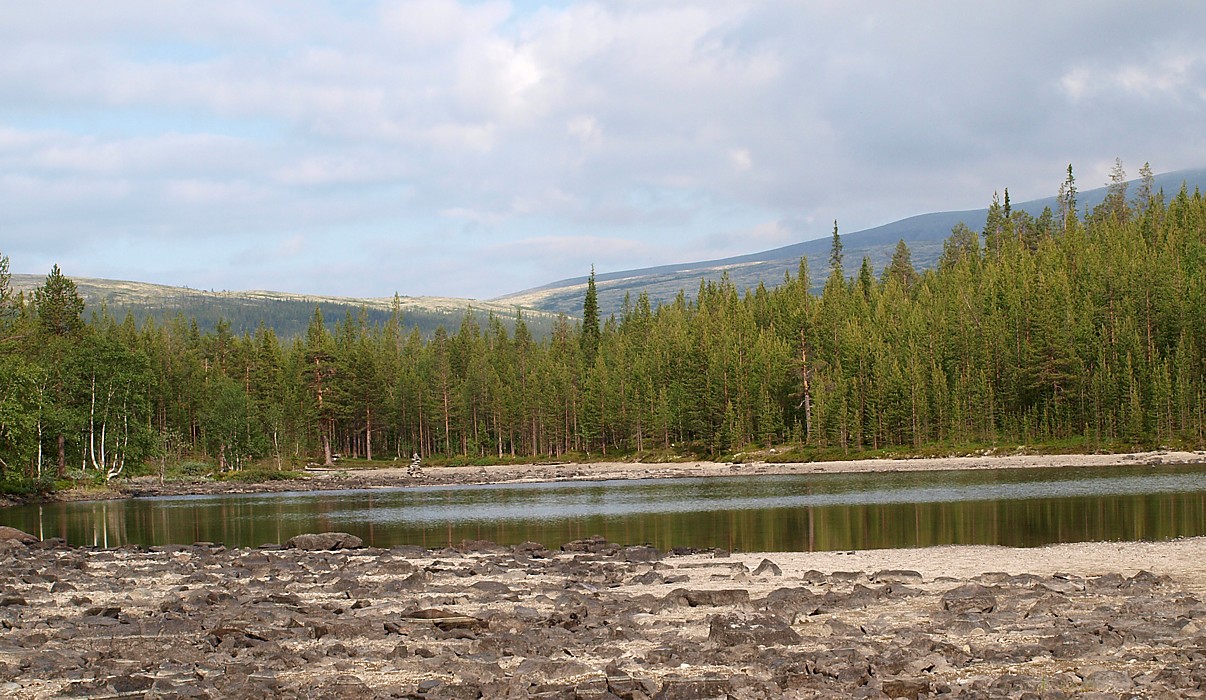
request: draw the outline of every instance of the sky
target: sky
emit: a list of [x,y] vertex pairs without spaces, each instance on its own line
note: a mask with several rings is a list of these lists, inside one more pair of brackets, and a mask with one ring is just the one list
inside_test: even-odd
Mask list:
[[745,254],[830,235],[834,220],[848,233],[928,211],[983,208],[1006,186],[1015,202],[1054,195],[1071,162],[1081,190],[1105,185],[1116,157],[1133,177],[1145,161],[1158,173],[1206,165],[1206,2],[846,2],[756,1],[256,0],[45,0],[7,5],[0,21],[0,254],[10,257],[12,272],[44,274],[57,263],[68,276],[122,279],[219,290],[254,289],[367,297],[436,295],[488,299],[569,277]]

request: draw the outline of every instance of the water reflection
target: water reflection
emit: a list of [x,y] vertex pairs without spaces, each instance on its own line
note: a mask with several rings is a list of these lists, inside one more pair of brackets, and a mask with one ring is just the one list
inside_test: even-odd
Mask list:
[[158,544],[209,541],[242,547],[284,541],[298,533],[337,530],[355,533],[374,546],[414,544],[432,547],[478,538],[509,544],[532,540],[553,548],[567,541],[596,534],[621,543],[649,543],[659,547],[720,547],[738,551],[813,551],[962,544],[1025,546],[1084,540],[1156,540],[1206,534],[1206,467],[1058,469],[660,480],[543,484],[169,498],[41,505],[0,510],[0,522],[48,537],[63,537],[72,543],[108,547],[129,543]]

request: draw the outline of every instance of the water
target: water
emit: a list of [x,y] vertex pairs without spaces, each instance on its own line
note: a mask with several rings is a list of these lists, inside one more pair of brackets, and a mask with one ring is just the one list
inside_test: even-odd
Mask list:
[[1032,546],[1068,541],[1155,540],[1206,534],[1206,466],[1182,467],[1127,467],[706,478],[439,487],[213,496],[193,496],[53,504],[0,509],[0,522],[45,537],[62,537],[78,545],[166,544],[211,541],[239,547],[281,542],[303,532],[347,531],[380,548],[406,543],[431,547],[458,543],[466,539],[488,539],[505,545],[534,540],[554,549],[564,542],[597,534],[620,543],[648,543],[660,547],[719,547],[736,551],[818,551],[961,544]]

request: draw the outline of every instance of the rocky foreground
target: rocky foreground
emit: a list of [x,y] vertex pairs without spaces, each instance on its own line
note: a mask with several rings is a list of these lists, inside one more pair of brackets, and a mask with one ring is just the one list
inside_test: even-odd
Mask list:
[[0,697],[311,698],[871,698],[976,697],[1031,698],[1201,697],[1206,694],[1206,606],[1177,580],[1151,573],[1090,575],[989,573],[968,577],[927,577],[908,569],[829,571],[806,570],[810,555],[731,556],[724,552],[671,552],[592,539],[569,543],[556,552],[532,543],[509,548],[478,541],[447,550],[360,548],[357,538],[337,533],[301,536],[282,546],[230,550],[215,544],[105,550],[78,548],[0,529]]

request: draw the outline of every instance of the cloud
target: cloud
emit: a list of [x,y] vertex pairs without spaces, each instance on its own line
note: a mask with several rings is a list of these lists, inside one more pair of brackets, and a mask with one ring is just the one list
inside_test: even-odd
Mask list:
[[[593,262],[605,271],[741,253],[826,235],[834,218],[848,232],[924,211],[982,206],[1005,185],[1019,198],[1053,195],[1070,161],[1087,184],[1103,178],[1117,155],[1134,170],[1147,160],[1159,171],[1203,165],[1206,61],[1197,29],[1206,24],[1206,6],[1161,2],[1141,5],[1037,2],[968,8],[938,2],[849,4],[754,0],[721,3],[535,2],[424,0],[145,3],[116,0],[28,5],[9,11],[0,30],[0,243],[17,269],[72,254],[88,276],[179,275],[181,284],[261,287],[287,281],[317,292],[339,289],[388,294],[400,284],[391,255],[439,273],[407,277],[408,293],[497,295],[580,273]],[[337,255],[353,276],[311,275]],[[262,252],[255,265],[228,265],[244,244]]]

